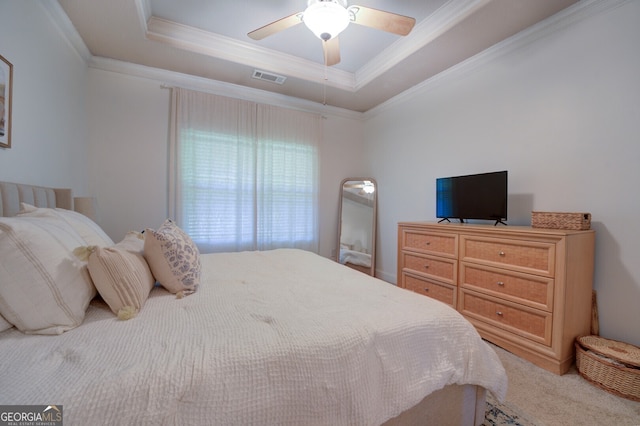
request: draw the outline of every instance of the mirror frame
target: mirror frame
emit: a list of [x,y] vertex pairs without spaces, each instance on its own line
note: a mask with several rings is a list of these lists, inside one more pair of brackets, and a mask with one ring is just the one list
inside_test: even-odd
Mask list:
[[369,268],[363,266],[343,264],[346,266],[375,277],[376,252],[377,234],[376,236],[377,224],[377,213],[378,185],[375,179],[368,177],[350,177],[342,180],[340,184],[340,193],[338,217],[337,243],[336,248],[336,261],[341,264],[340,259],[341,240],[342,228],[343,199],[344,185],[350,181],[368,181],[372,182],[375,188],[373,199],[372,228],[371,233],[371,247],[370,251],[371,257],[371,264]]

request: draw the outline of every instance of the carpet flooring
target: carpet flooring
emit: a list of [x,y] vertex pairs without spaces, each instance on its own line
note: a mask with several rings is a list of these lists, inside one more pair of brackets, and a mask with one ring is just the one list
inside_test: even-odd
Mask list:
[[604,426],[640,426],[640,403],[611,394],[593,385],[580,376],[574,365],[566,374],[559,376],[542,369],[496,346],[491,345],[499,356],[506,370],[509,382],[506,400],[500,405],[488,395],[488,413],[494,408],[497,415],[487,414],[484,426],[505,425],[538,426],[573,426],[577,425]]

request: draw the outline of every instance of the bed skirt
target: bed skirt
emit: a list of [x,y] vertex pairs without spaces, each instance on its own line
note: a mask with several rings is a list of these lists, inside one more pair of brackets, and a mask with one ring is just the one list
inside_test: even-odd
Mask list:
[[486,407],[486,391],[481,386],[468,385],[449,385],[442,389],[434,392],[426,397],[418,404],[384,423],[383,426],[408,426],[441,425],[480,426],[484,422]]

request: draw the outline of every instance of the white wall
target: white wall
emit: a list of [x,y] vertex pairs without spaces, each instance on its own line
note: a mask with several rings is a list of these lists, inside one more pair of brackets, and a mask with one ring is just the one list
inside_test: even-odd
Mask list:
[[[91,192],[98,197],[101,225],[114,240],[120,240],[127,231],[159,226],[167,216],[167,196],[168,130],[170,91],[161,87],[162,82],[154,78],[137,77],[120,73],[95,69],[90,69],[88,82],[90,151],[89,158]],[[340,183],[343,178],[360,174],[364,168],[363,151],[363,122],[357,119],[326,114],[323,124],[323,139],[320,149],[320,254],[328,258],[337,244],[337,215]]]
[[0,1],[0,55],[13,64],[12,137],[12,146],[9,150],[0,148],[0,180],[58,187],[73,187],[75,195],[86,195],[87,188],[86,141],[87,135],[85,99],[86,76],[87,68],[83,60],[62,36],[45,9],[39,2],[25,1]]
[[365,148],[363,135],[364,129],[364,123],[358,120],[332,115],[326,115],[323,131],[324,135],[321,151],[320,170],[321,179],[320,186],[320,230],[321,234],[320,245],[320,254],[326,257],[335,257],[338,244],[338,214],[342,180],[348,177],[366,176],[365,171],[367,166],[364,152]]
[[395,279],[397,221],[435,220],[435,181],[437,177],[507,169],[509,173],[509,224],[530,224],[530,210],[581,212],[593,213],[592,227],[596,232],[595,288],[598,295],[601,335],[640,345],[640,227],[636,224],[640,217],[640,90],[640,2],[632,1],[621,6],[556,29],[540,38],[540,33],[513,41],[519,48],[510,52],[508,43],[483,55],[487,60],[476,59],[369,113],[364,135],[371,152],[371,165],[379,185],[379,225],[378,272],[390,281]]
[[169,90],[162,89],[160,82],[116,73],[90,69],[88,81],[89,145],[90,187],[99,204],[99,223],[114,241],[120,241],[128,231],[135,230],[141,231],[148,227],[157,228],[167,217],[168,151]]

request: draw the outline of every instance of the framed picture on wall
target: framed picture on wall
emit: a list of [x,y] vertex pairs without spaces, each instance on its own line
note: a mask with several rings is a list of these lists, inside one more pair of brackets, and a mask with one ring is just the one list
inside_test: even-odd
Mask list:
[[12,84],[12,64],[1,55],[0,56],[0,148],[11,148],[11,118]]

